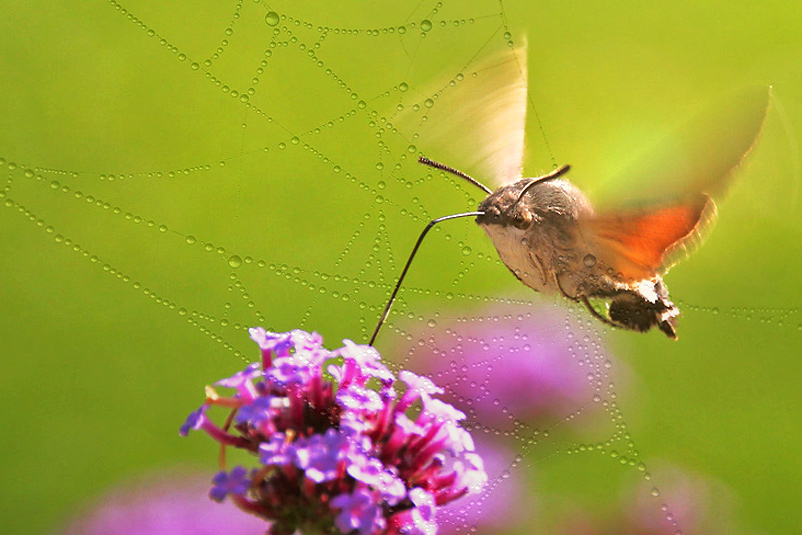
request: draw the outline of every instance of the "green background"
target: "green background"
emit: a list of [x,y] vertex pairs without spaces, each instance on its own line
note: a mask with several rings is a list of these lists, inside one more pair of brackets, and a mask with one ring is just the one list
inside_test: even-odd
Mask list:
[[[441,76],[454,76],[472,57],[507,48],[504,32],[528,40],[529,90],[540,121],[529,111],[526,170],[535,175],[555,163],[572,163],[575,183],[591,191],[660,139],[679,118],[691,116],[733,91],[772,84],[774,96],[760,143],[721,209],[717,227],[703,248],[667,276],[672,294],[683,306],[679,342],[670,342],[658,334],[610,333],[608,345],[632,378],[618,400],[638,450],[659,481],[661,462],[705,475],[729,488],[738,525],[747,532],[793,533],[802,473],[800,420],[802,216],[799,209],[799,139],[802,122],[802,13],[793,2],[673,2],[644,7],[641,2],[446,2],[433,13],[435,2],[166,2],[125,0],[113,2],[6,2],[0,9],[0,183],[7,179],[2,217],[2,416],[0,517],[7,533],[48,533],[89,499],[135,475],[182,463],[212,469],[217,454],[207,439],[178,439],[177,427],[202,400],[203,385],[235,372],[254,351],[242,328],[257,324],[281,331],[300,326],[323,333],[332,348],[344,337],[364,341],[417,233],[429,218],[474,208],[473,192],[437,175],[432,179],[405,154],[408,141],[382,128],[381,116],[398,103],[400,82],[419,92]],[[413,269],[402,308],[417,322],[443,310],[477,310],[488,295],[538,300],[489,257],[495,252],[483,233],[466,220],[431,236]],[[557,455],[539,463],[531,487],[544,498],[573,496],[589,511],[605,511],[617,500],[622,469],[604,458]],[[390,327],[379,340],[378,349],[390,353],[400,332]],[[286,16],[273,27],[265,21],[269,10]],[[542,522],[523,531],[546,531],[546,510]],[[432,29],[421,36],[422,19],[432,20]]]

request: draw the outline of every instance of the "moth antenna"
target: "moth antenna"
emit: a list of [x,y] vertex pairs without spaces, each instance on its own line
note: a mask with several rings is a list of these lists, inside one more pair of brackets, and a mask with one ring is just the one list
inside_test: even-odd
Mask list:
[[465,173],[449,166],[429,159],[423,156],[419,156],[418,162],[428,166],[442,170],[460,177],[466,180],[476,186],[482,189],[488,194],[492,194],[492,190],[479,182]]
[[465,217],[485,215],[480,211],[475,211],[440,217],[430,222],[425,228],[419,237],[415,245],[397,282],[389,300],[381,316],[370,340],[369,345],[373,346],[375,340],[381,327],[387,318],[392,305],[415,255],[419,248],[424,238],[431,228],[437,224],[448,220]]
[[513,206],[520,202],[527,191],[535,185],[551,180],[555,179],[567,173],[570,169],[570,165],[564,165],[546,174],[533,180],[525,186],[512,206]]

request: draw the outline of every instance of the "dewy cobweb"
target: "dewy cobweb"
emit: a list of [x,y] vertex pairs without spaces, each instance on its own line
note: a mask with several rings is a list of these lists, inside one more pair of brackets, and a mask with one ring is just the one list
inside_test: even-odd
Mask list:
[[[157,2],[113,0],[86,8],[102,23],[84,33],[76,21],[63,21],[66,35],[56,34],[48,46],[69,73],[54,72],[29,84],[24,76],[14,80],[16,91],[44,95],[24,113],[48,114],[46,151],[26,144],[29,117],[4,132],[1,152],[3,219],[19,237],[14,242],[29,258],[44,257],[98,294],[112,296],[85,308],[101,310],[77,327],[92,333],[109,308],[137,325],[160,324],[174,336],[194,344],[197,361],[236,365],[251,358],[244,329],[258,323],[275,332],[297,327],[363,343],[368,338],[415,237],[430,219],[476,208],[478,191],[454,177],[417,164],[419,154],[440,148],[417,144],[431,113],[448,102],[449,90],[482,75],[473,71],[477,60],[512,46],[517,39],[502,2],[407,2],[382,7],[382,16],[242,0],[173,10]],[[629,431],[617,392],[628,371],[606,348],[599,330],[580,310],[565,309],[519,288],[514,294],[500,295],[497,290],[510,277],[474,224],[462,220],[431,233],[377,343],[394,371],[405,367],[427,375],[445,387],[448,399],[467,414],[467,426],[487,453],[490,482],[482,494],[445,512],[452,533],[496,532],[510,527],[563,526],[574,508],[587,509],[581,490],[586,487],[617,495],[623,479],[635,495],[650,497],[642,510],[655,514],[671,534],[682,528],[682,507],[664,496]],[[542,169],[556,162],[544,136],[535,136],[528,150],[540,153]],[[392,122],[400,110],[415,113],[417,127],[402,132]],[[634,510],[640,498],[599,499],[608,506]],[[765,309],[777,321],[787,320],[796,310]],[[509,515],[489,514],[510,503],[518,504]],[[699,314],[719,315],[718,307],[696,307]],[[750,310],[736,308],[727,317],[746,317]],[[530,131],[542,130],[534,113]],[[429,94],[432,80],[444,82]]]

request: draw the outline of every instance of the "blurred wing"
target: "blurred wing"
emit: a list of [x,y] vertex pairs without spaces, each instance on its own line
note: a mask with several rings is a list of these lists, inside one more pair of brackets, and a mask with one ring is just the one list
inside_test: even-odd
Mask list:
[[664,204],[691,194],[705,193],[717,201],[722,198],[731,184],[740,166],[755,144],[762,129],[768,109],[770,93],[769,88],[760,88],[742,94],[722,104],[716,104],[714,111],[699,116],[659,143],[659,147],[638,158],[639,163],[598,189],[590,188],[595,204],[611,206]]
[[526,43],[520,46],[497,53],[479,61],[472,60],[449,80],[434,87],[420,89],[414,99],[403,103],[404,109],[393,118],[393,123],[402,135],[413,142],[418,152],[432,159],[464,171],[481,182],[492,182],[497,185],[520,179],[523,156],[527,98]]
[[674,260],[698,243],[703,229],[714,219],[716,209],[714,201],[705,194],[698,194],[687,198],[681,203],[649,208],[631,210],[592,217],[580,222],[582,234],[590,250],[594,251],[597,259],[621,275],[624,281],[649,279],[668,270]]

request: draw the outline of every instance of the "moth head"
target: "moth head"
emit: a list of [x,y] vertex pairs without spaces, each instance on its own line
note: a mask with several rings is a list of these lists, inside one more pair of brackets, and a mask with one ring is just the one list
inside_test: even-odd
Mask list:
[[476,218],[476,222],[482,225],[500,225],[505,227],[512,226],[516,228],[523,229],[529,228],[537,216],[535,214],[528,205],[521,203],[517,203],[508,199],[503,195],[494,199],[488,198],[479,206],[479,210],[485,214]]
[[514,226],[518,228],[526,228],[531,224],[533,215],[525,203],[517,202],[522,187],[520,182],[502,187],[491,194],[481,203],[478,210],[484,213],[476,218],[477,224],[486,225]]
[[478,209],[485,214],[476,218],[478,224],[497,224],[505,226],[513,226],[520,229],[527,229],[538,217],[536,210],[538,201],[527,200],[530,196],[536,198],[543,197],[543,195],[537,195],[537,191],[544,188],[550,190],[554,180],[567,172],[571,167],[564,165],[541,177],[523,179],[493,191],[480,205]]

